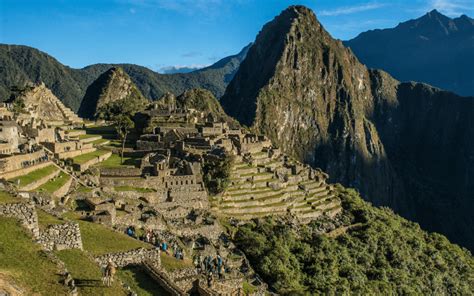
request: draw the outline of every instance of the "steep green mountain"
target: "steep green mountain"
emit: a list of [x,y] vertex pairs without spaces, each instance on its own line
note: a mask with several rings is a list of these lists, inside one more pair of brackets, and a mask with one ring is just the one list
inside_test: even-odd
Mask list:
[[465,15],[453,19],[443,15],[437,11],[433,10],[420,18],[401,23],[394,28],[379,30],[373,30],[362,33],[355,38],[343,43],[352,49],[361,62],[369,67],[382,69],[389,72],[396,78],[403,81],[420,81],[467,96],[474,96],[474,76],[472,72],[474,65],[474,20]]
[[337,222],[339,228],[326,233],[320,229],[333,229],[334,221],[326,220],[314,221],[307,226],[296,230],[285,222],[269,219],[252,222],[238,228],[235,237],[235,242],[246,254],[252,264],[267,283],[280,295],[466,295],[472,295],[474,284],[474,260],[470,252],[450,243],[444,236],[435,233],[431,234],[421,230],[418,224],[405,220],[386,208],[376,208],[363,201],[355,191],[338,187],[339,196],[342,201],[343,213]]
[[78,113],[82,118],[101,118],[105,119],[109,117],[109,113],[114,109],[118,109],[122,112],[126,111],[132,115],[139,111],[145,110],[149,102],[141,93],[121,67],[113,67],[108,70],[97,78],[87,89],[85,96],[81,103]]
[[15,86],[22,86],[29,82],[44,82],[47,87],[70,108],[77,111],[89,85],[110,68],[117,66],[123,68],[145,97],[155,100],[159,98],[166,92],[171,92],[177,95],[188,89],[197,88],[204,88],[210,90],[218,99],[222,96],[228,83],[229,83],[247,52],[249,45],[236,55],[227,57],[208,67],[189,73],[167,74],[160,74],[142,66],[127,64],[99,64],[91,65],[81,69],[74,69],[63,65],[55,59],[47,54],[31,47],[15,45],[8,45],[2,44],[0,48],[0,101],[4,101],[10,97],[10,87]]
[[364,197],[377,205],[387,205],[404,216],[418,222],[426,229],[443,233],[454,241],[474,250],[473,216],[474,200],[471,194],[474,182],[471,176],[474,169],[471,154],[474,149],[473,98],[465,98],[422,84],[399,82],[383,71],[366,69],[342,42],[334,40],[323,28],[312,11],[302,6],[291,6],[263,27],[221,100],[224,110],[244,124],[251,126],[257,132],[265,134],[285,152],[313,166],[321,168],[329,174],[333,181],[358,189]]

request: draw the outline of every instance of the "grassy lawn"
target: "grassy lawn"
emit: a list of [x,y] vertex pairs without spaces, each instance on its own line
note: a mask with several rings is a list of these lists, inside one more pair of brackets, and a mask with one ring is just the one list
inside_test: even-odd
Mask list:
[[0,217],[0,231],[1,235],[0,244],[0,273],[13,279],[18,285],[27,290],[25,295],[67,295],[67,292],[59,282],[60,278],[57,274],[58,271],[56,265],[49,260],[41,250],[40,246],[34,243],[27,231],[23,229],[15,219]]
[[20,202],[21,200],[11,195],[7,192],[3,191],[0,191],[0,204],[3,203],[11,203]]
[[75,283],[78,288],[80,295],[108,295],[112,296],[119,295],[127,295],[126,291],[121,286],[119,282],[116,279],[111,287],[107,287],[102,284],[102,273],[100,267],[94,262],[81,250],[73,249],[75,250],[63,250],[56,253],[61,260],[66,264],[66,267],[71,274],[75,281]]
[[53,193],[63,186],[69,181],[71,177],[65,173],[64,172],[60,172],[58,176],[44,184],[37,189],[37,191],[43,192],[51,194]]
[[150,277],[143,269],[137,266],[129,266],[122,269],[119,269],[117,273],[118,277],[125,283],[133,289],[138,295],[142,296],[165,295],[169,295],[169,293],[167,292]]
[[57,170],[58,170],[55,166],[51,165],[31,172],[25,175],[11,179],[9,180],[12,181],[16,184],[18,179],[19,181],[20,179],[20,187],[23,187],[40,179],[51,174]]
[[172,271],[177,269],[188,268],[193,266],[192,260],[189,258],[185,258],[184,260],[176,259],[176,258],[172,256],[172,252],[168,255],[162,251],[161,256],[161,263],[164,268],[169,271]]
[[105,139],[98,139],[96,140],[92,141],[94,142],[90,142],[94,145],[98,146],[106,144],[110,142],[109,140]]
[[82,134],[84,135],[79,135],[78,137],[80,140],[83,139],[95,138],[100,136],[101,135],[87,134]]
[[110,151],[102,150],[97,150],[93,152],[80,155],[73,158],[74,163],[79,164],[81,164],[86,163],[86,162],[99,156],[101,156],[109,152]]
[[37,209],[38,221],[40,228],[44,228],[49,225],[56,224],[62,224],[66,222],[66,221],[60,219],[40,209]]
[[120,191],[118,192],[127,191],[133,191],[143,193],[156,192],[156,190],[148,188],[141,188],[129,186],[116,186],[118,187],[114,187],[115,191]]
[[136,158],[126,157],[123,158],[124,161],[122,165],[121,158],[121,156],[117,154],[112,154],[108,159],[97,165],[104,168],[113,168],[125,166],[135,166],[139,165],[140,162],[140,158]]
[[84,249],[95,255],[99,255],[107,253],[119,252],[126,251],[142,247],[149,248],[152,246],[150,245],[132,238],[124,234],[116,232],[103,225],[81,220],[77,220],[80,226]]

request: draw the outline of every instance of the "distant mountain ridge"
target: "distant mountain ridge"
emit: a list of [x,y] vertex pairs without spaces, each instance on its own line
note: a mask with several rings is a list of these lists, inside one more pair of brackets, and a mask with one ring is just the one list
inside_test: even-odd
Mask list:
[[47,87],[70,108],[77,111],[85,94],[87,87],[103,73],[115,66],[121,67],[130,77],[144,96],[153,100],[159,99],[164,93],[169,92],[178,95],[189,89],[202,88],[209,90],[218,98],[222,96],[228,83],[232,78],[246,54],[250,45],[246,46],[237,54],[222,59],[211,66],[188,73],[166,74],[160,74],[145,67],[131,64],[95,64],[79,69],[74,69],[64,65],[48,54],[27,46],[1,44],[0,49],[0,101],[6,100],[11,96],[10,87],[30,82],[44,82]]
[[421,81],[466,96],[474,96],[474,19],[464,15],[457,18],[450,18],[440,13],[436,9],[417,19],[403,22],[394,28],[372,30],[362,33],[355,38],[344,42],[346,46],[350,47],[361,62],[371,68],[384,69],[400,81]]

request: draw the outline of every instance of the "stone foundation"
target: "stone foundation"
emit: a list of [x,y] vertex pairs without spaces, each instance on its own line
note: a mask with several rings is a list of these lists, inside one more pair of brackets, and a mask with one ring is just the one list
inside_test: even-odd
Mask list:
[[75,249],[73,248],[83,249],[81,235],[79,225],[73,222],[63,224],[51,225],[45,230],[41,232],[38,241],[45,249],[50,251],[54,250]]
[[24,227],[28,229],[32,233],[34,238],[38,238],[39,236],[38,219],[34,203],[26,203],[20,202],[17,203],[0,204],[0,216],[10,217],[18,219]]
[[146,261],[161,261],[160,254],[160,250],[155,248],[149,249],[139,248],[131,251],[116,253],[111,253],[99,256],[94,259],[99,265],[103,266],[107,265],[108,261],[111,260],[118,268],[123,267],[132,264],[138,265]]

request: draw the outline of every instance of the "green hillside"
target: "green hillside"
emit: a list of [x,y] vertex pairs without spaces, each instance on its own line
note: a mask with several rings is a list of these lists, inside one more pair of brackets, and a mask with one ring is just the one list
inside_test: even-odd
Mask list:
[[239,228],[235,240],[237,244],[246,254],[254,267],[276,292],[288,295],[303,294],[309,292],[313,294],[344,295],[350,294],[369,295],[428,295],[434,293],[438,295],[472,295],[474,284],[474,259],[468,251],[450,243],[444,236],[434,233],[428,233],[420,229],[419,225],[402,218],[387,208],[377,208],[362,200],[356,192],[338,187],[344,210],[341,220],[344,226],[326,234],[318,234],[317,230],[324,222],[314,222],[296,232],[291,226],[268,219],[248,224]]

